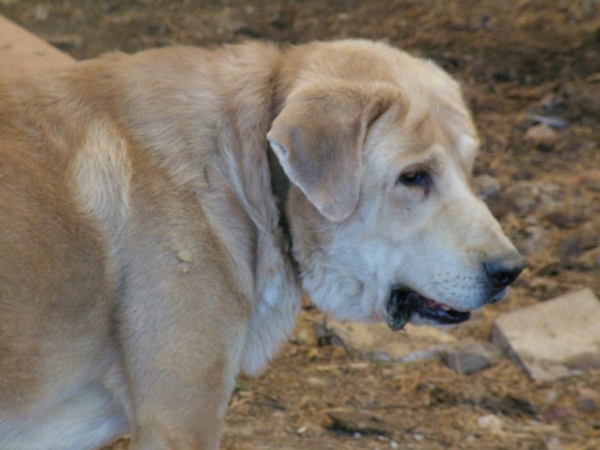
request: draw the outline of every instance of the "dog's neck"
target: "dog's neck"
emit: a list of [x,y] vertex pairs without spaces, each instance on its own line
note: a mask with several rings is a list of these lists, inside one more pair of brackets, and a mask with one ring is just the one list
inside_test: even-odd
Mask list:
[[295,271],[298,272],[299,268],[298,264],[293,255],[293,239],[291,230],[286,211],[287,199],[290,187],[290,181],[283,169],[277,157],[269,145],[268,147],[267,154],[273,196],[279,213],[279,222],[278,224],[281,229],[287,245],[287,251]]

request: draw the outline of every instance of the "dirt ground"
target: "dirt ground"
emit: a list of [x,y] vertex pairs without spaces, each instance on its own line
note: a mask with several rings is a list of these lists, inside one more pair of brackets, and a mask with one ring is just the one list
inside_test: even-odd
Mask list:
[[[297,43],[318,39],[360,37],[385,40],[418,55],[430,57],[456,76],[463,84],[482,138],[482,151],[475,169],[486,195],[489,206],[526,257],[528,268],[504,303],[487,307],[476,319],[450,332],[457,336],[488,340],[492,321],[498,313],[538,303],[569,291],[587,287],[600,294],[600,0],[409,0],[330,1],[306,0],[267,1],[53,0],[0,0],[0,12],[81,60],[115,49],[127,52],[171,44],[215,45],[257,38]],[[404,364],[365,362],[338,346],[318,346],[311,326],[317,311],[306,307],[294,335],[261,378],[240,378],[226,418],[222,448],[239,450],[264,449],[504,449],[591,450],[600,448],[600,411],[579,401],[586,388],[600,392],[600,369],[555,382],[535,383],[506,358],[491,368],[469,376],[458,375],[438,360]],[[336,428],[329,414],[334,411],[377,416],[367,426],[356,424],[345,431]],[[551,120],[552,129],[535,127]],[[493,420],[480,419],[493,413]],[[124,448],[124,440],[113,448]]]

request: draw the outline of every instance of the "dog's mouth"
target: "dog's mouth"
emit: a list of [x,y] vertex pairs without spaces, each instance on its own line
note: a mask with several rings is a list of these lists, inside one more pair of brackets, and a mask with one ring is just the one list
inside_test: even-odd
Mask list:
[[388,302],[386,307],[387,313],[387,324],[393,331],[403,329],[415,313],[419,314],[422,318],[431,320],[439,324],[456,324],[468,320],[470,316],[470,312],[465,312],[452,309],[444,304],[425,297],[408,287],[401,286],[393,288]]

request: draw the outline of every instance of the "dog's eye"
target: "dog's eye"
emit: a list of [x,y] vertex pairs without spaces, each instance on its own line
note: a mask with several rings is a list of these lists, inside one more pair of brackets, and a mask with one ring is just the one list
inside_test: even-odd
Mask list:
[[423,188],[427,191],[429,190],[431,183],[431,178],[429,173],[423,170],[410,170],[401,174],[398,181],[404,185],[411,187],[415,186],[419,186]]

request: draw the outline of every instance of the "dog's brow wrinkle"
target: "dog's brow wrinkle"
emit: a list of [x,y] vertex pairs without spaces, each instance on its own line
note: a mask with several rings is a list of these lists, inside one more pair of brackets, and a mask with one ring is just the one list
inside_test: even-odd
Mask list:
[[428,111],[424,111],[421,115],[417,116],[417,117],[410,126],[409,131],[415,131],[422,127],[425,123],[426,121],[429,117],[429,113]]

